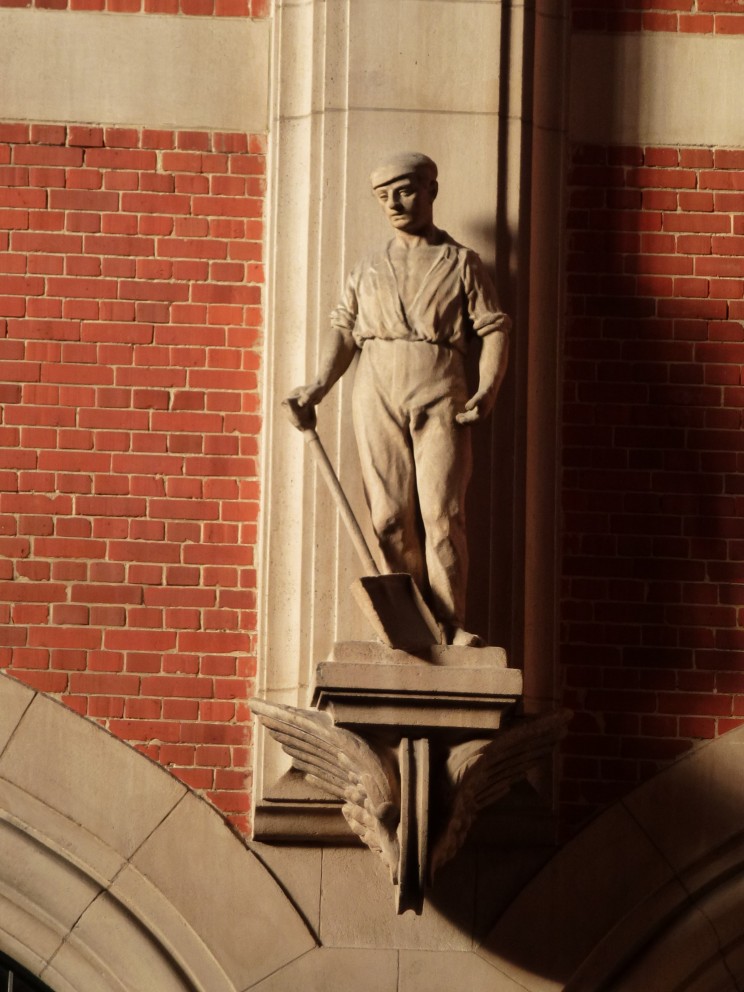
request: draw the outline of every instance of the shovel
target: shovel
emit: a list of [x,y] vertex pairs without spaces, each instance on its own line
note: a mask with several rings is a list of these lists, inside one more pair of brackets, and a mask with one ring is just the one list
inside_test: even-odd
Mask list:
[[297,404],[296,399],[283,400],[291,421],[301,432],[312,453],[335,502],[339,513],[367,574],[353,582],[351,588],[358,604],[381,640],[391,647],[409,651],[420,651],[442,642],[442,631],[431,613],[411,575],[404,573],[381,574],[372,556],[361,529],[314,427],[315,417]]

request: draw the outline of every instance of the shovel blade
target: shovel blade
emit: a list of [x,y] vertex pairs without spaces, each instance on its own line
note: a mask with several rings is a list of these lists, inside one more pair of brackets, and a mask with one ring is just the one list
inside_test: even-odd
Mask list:
[[410,575],[406,572],[360,577],[352,585],[352,591],[360,607],[382,641],[391,647],[409,651],[420,651],[442,642],[442,632]]

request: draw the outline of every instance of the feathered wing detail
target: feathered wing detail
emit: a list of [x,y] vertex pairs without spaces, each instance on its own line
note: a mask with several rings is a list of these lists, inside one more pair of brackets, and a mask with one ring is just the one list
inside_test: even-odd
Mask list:
[[564,734],[570,713],[562,712],[524,719],[512,727],[500,730],[494,739],[469,741],[452,748],[446,766],[446,778],[450,789],[451,803],[449,820],[434,846],[431,859],[431,876],[457,853],[478,813],[503,797],[515,783],[523,779],[529,770],[550,753],[557,742]]
[[392,783],[380,759],[365,741],[350,732],[334,726],[328,714],[313,710],[308,710],[252,699],[250,703],[252,709],[272,736],[292,759],[293,766],[304,774],[308,781],[344,801],[342,812],[348,824],[369,848],[379,855],[390,870],[393,882],[397,883],[399,847],[396,833],[400,811]]

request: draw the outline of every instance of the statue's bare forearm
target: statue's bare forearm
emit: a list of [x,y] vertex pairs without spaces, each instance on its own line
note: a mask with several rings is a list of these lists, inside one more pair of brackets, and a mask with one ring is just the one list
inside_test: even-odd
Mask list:
[[291,422],[299,429],[314,428],[316,419],[315,408],[349,367],[357,350],[357,346],[352,335],[334,327],[330,332],[321,356],[320,366],[315,380],[303,386],[295,388],[284,401],[284,406],[288,409]]
[[484,419],[491,412],[506,371],[508,363],[508,334],[496,330],[483,338],[481,354],[479,360],[479,383],[477,392],[466,402],[464,411],[456,415],[457,421],[463,425]]
[[336,328],[331,328],[325,344],[316,378],[311,382],[294,390],[291,395],[301,406],[318,404],[347,370],[351,363],[357,350],[357,346],[352,336]]
[[492,398],[495,399],[506,371],[508,363],[508,335],[497,331],[486,336],[483,340],[482,349],[479,361],[479,392],[492,394]]
[[335,328],[331,328],[321,359],[316,383],[322,390],[322,399],[348,369],[358,349],[352,335]]

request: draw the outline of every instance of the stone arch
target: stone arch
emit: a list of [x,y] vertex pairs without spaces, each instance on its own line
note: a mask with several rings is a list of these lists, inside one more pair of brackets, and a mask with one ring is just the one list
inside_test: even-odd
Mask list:
[[161,768],[96,725],[49,698],[3,675],[0,685],[0,949],[59,992],[243,992],[314,947],[316,941],[299,914],[264,865],[227,826],[218,813]]
[[[313,977],[306,988],[341,989],[367,955],[378,988],[418,989],[418,981],[405,981],[404,961],[398,979],[394,950],[322,949],[286,895],[262,863],[212,809],[162,769],[96,725],[8,677],[0,678],[0,949],[58,992],[240,992],[298,987],[296,977]],[[699,748],[603,814],[564,848],[523,891],[475,953],[418,955],[414,963],[438,976],[425,987],[437,989],[448,963],[475,988],[496,992],[630,992],[642,988],[662,992],[733,992],[744,987],[744,728]],[[377,967],[383,959],[391,974],[386,985]]]
[[744,732],[743,727],[698,748],[601,815],[551,861],[511,905],[477,953],[504,975],[503,989],[522,988],[533,992],[562,989],[566,992],[629,992],[643,988],[661,992],[736,992],[744,987]]

